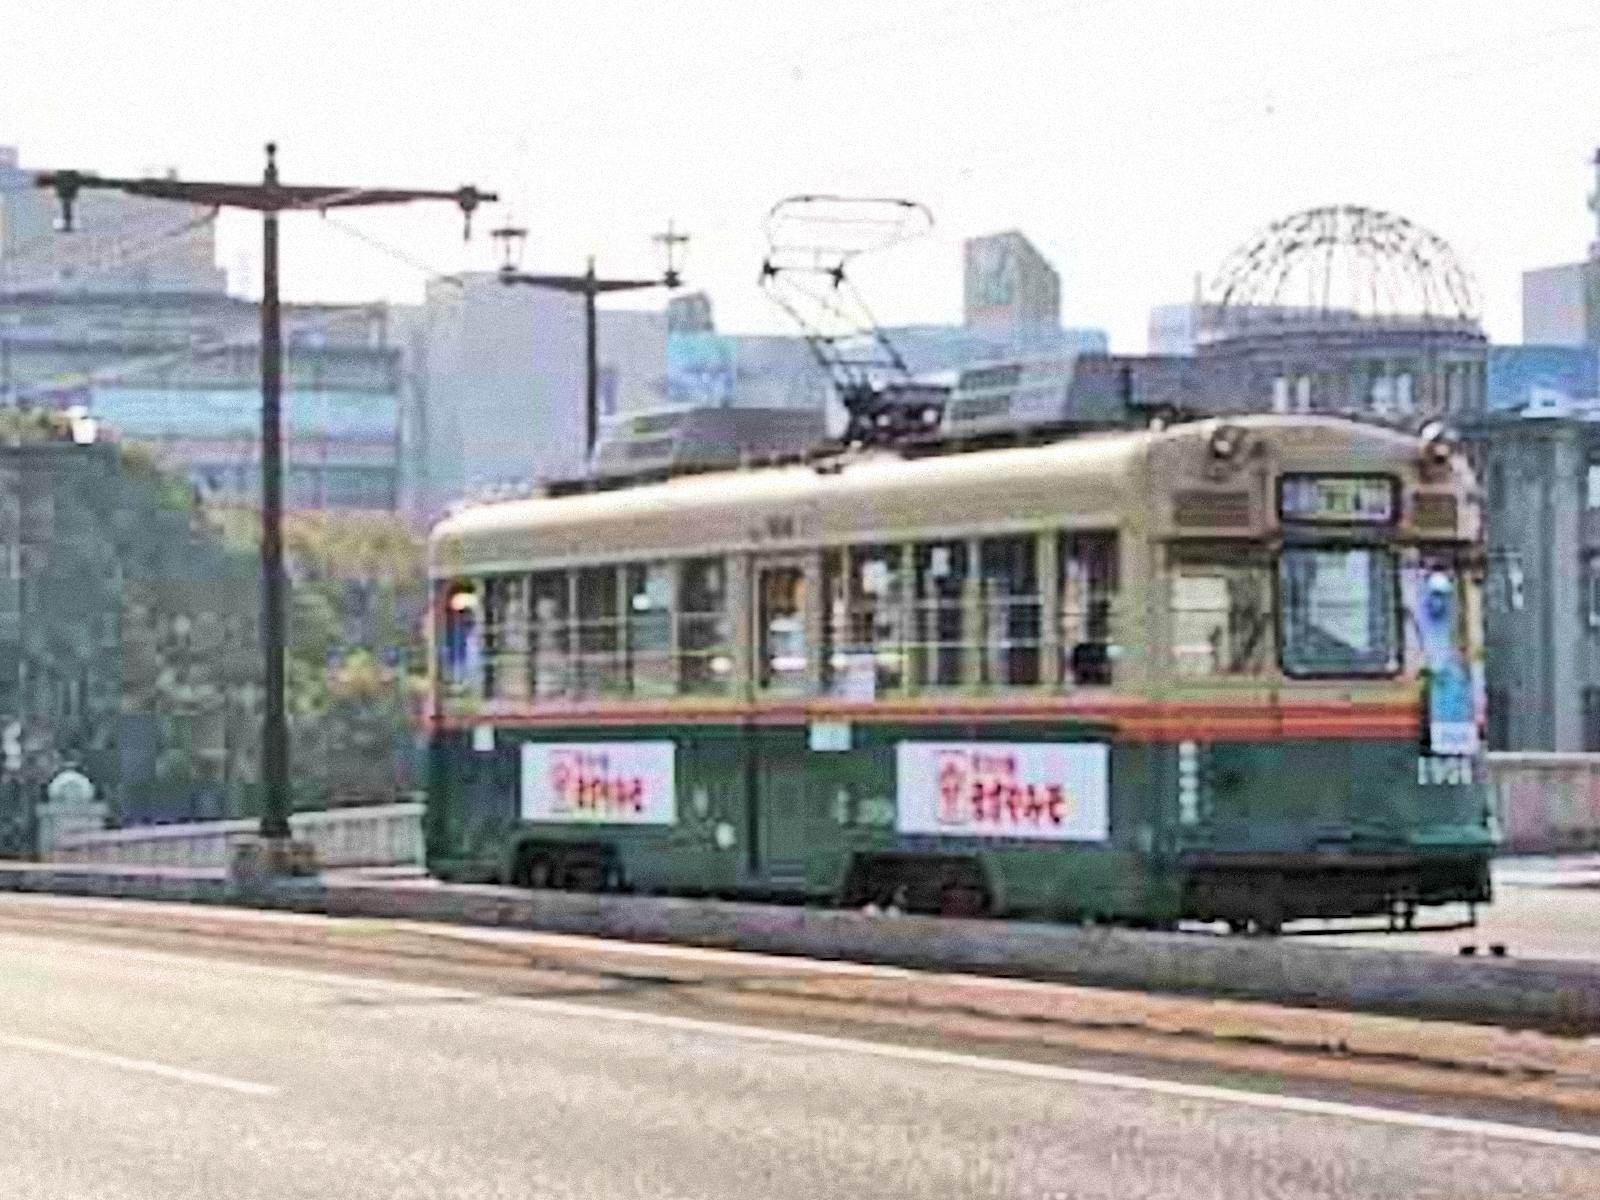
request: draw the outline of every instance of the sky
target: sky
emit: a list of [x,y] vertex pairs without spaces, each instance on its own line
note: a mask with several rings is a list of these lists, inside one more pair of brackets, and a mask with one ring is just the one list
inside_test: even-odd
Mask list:
[[[291,299],[417,301],[429,274],[497,265],[489,229],[510,219],[530,230],[525,268],[575,270],[593,252],[603,273],[651,273],[661,266],[650,237],[670,218],[690,233],[685,282],[711,294],[722,329],[784,331],[787,321],[757,287],[764,213],[780,198],[803,191],[905,197],[929,206],[937,223],[930,235],[860,263],[856,279],[884,323],[958,320],[962,239],[1021,228],[1062,273],[1064,323],[1107,328],[1115,350],[1143,350],[1149,306],[1188,299],[1233,248],[1276,218],[1316,204],[1350,202],[1396,211],[1447,239],[1479,283],[1486,329],[1498,341],[1518,339],[1521,270],[1582,257],[1595,233],[1586,201],[1600,129],[1600,5],[1591,0],[725,0],[32,0],[0,14],[0,143],[21,147],[25,165],[130,173],[171,167],[191,179],[258,177],[264,140],[278,140],[285,181],[432,188],[471,182],[503,197],[464,244],[457,212],[437,204],[341,215],[359,236],[311,214],[285,222],[284,287]],[[219,224],[219,259],[242,292],[259,288],[258,221],[233,214]]]

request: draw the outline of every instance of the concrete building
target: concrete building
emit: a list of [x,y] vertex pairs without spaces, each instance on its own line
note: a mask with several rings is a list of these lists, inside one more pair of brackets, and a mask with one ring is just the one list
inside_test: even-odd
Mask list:
[[[85,407],[114,435],[152,445],[163,464],[186,473],[201,492],[228,501],[256,503],[260,486],[259,312],[255,302],[227,295],[225,274],[215,266],[214,222],[208,210],[95,190],[78,197],[74,233],[55,232],[56,197],[37,188],[14,148],[0,147],[0,407]],[[290,305],[284,308],[285,365],[286,503],[299,508],[395,509],[407,484],[410,447],[402,424],[400,353],[383,306]]]
[[1485,407],[1490,412],[1520,411],[1531,406],[1547,407],[1552,396],[1566,403],[1600,394],[1600,352],[1592,345],[1567,346],[1563,345],[1529,344],[1488,347]]
[[1470,432],[1483,453],[1489,564],[1486,601],[1487,663],[1491,747],[1564,751],[1600,751],[1600,403],[1580,405],[1551,404],[1521,413],[1491,413]]
[[1147,319],[1146,352],[1153,355],[1192,355],[1197,343],[1200,306],[1197,302],[1160,304],[1150,308]]
[[682,337],[691,338],[697,335],[673,333],[668,313],[657,310],[607,309],[598,313],[598,351],[600,362],[598,397],[602,421],[622,414],[650,411],[669,403],[687,403],[672,397],[671,362],[672,345]]
[[1600,345],[1600,149],[1593,157],[1595,184],[1587,204],[1596,219],[1598,231],[1585,260],[1529,270],[1522,275],[1522,342],[1530,344],[1575,347]]
[[0,145],[0,292],[74,291],[123,292],[218,293],[225,291],[225,274],[216,266],[215,224],[209,210],[106,191],[84,191],[76,201],[75,233],[60,236],[53,229],[58,212],[56,196],[34,186],[32,169],[23,169],[17,148]]
[[[220,293],[48,291],[0,293],[0,403],[9,406],[88,409],[115,436],[150,444],[164,465],[185,472],[204,495],[250,504],[259,498],[259,317],[256,303]],[[400,501],[409,450],[401,426],[401,350],[390,335],[387,313],[382,306],[285,306],[285,503],[300,508],[394,509]]]
[[1576,347],[1600,342],[1600,304],[1596,303],[1600,281],[1600,267],[1591,260],[1530,270],[1522,275],[1522,339],[1524,343]]
[[[415,511],[424,516],[437,513],[457,498],[572,476],[582,470],[583,338],[581,304],[575,297],[531,288],[506,288],[493,274],[432,283],[422,308],[396,317],[408,362],[404,426],[416,451]],[[687,292],[670,298],[663,309],[600,308],[597,321],[598,399],[603,426],[668,409],[739,408],[824,413],[837,424],[832,382],[802,333],[744,334],[717,330],[709,296]],[[951,381],[967,368],[996,363],[1041,364],[1030,373],[1067,370],[1078,355],[1106,355],[1104,331],[1061,327],[1059,277],[1022,234],[1010,232],[971,240],[965,245],[964,323],[892,327],[884,330],[914,375]]]
[[1059,273],[1020,231],[1009,231],[967,240],[964,246],[963,324],[970,329],[1029,326],[1059,327],[1061,316],[1061,290]]
[[[420,516],[436,515],[456,498],[578,473],[584,463],[584,326],[582,298],[539,288],[505,286],[495,273],[481,272],[429,283],[422,309],[404,317],[409,355],[409,428],[413,431],[419,466],[413,505]],[[614,386],[601,388],[602,409],[615,391]]]
[[1148,340],[1153,354],[1193,354],[1201,364],[1206,409],[1222,403],[1233,410],[1341,413],[1410,425],[1435,417],[1461,421],[1485,409],[1487,342],[1478,319],[1476,292],[1471,277],[1442,238],[1394,214],[1350,205],[1334,205],[1289,214],[1237,248],[1193,303],[1160,305],[1150,311]]
[[[1486,608],[1490,741],[1497,748],[1540,750],[1600,750],[1600,401],[1600,235],[1585,260],[1523,273],[1523,345],[1490,347],[1487,356],[1485,414],[1463,425],[1478,458],[1487,499],[1486,525],[1489,548]],[[1600,220],[1600,156],[1596,155],[1597,187],[1588,204]]]
[[1347,310],[1193,303],[1161,305],[1151,310],[1149,336],[1152,356],[1192,355],[1204,366],[1199,383],[1208,396],[1204,407],[1249,411],[1345,413],[1404,423],[1435,417],[1458,418],[1479,412],[1486,406],[1488,343],[1476,319],[1363,314]]

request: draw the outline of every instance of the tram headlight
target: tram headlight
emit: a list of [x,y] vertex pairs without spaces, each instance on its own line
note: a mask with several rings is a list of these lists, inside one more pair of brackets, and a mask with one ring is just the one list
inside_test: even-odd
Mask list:
[[1246,437],[1245,431],[1237,426],[1222,424],[1213,430],[1208,441],[1208,449],[1214,458],[1223,462],[1234,462],[1241,456],[1245,447]]
[[1421,428],[1418,435],[1423,443],[1422,455],[1425,463],[1438,466],[1447,464],[1456,452],[1457,446],[1457,436],[1442,420],[1434,419],[1425,423]]

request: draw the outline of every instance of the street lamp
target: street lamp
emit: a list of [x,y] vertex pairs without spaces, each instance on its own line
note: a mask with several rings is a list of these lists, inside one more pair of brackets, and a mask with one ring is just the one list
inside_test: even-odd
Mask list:
[[504,285],[522,285],[581,295],[584,299],[585,325],[585,462],[592,457],[598,437],[598,357],[596,299],[599,294],[664,286],[673,290],[681,285],[678,257],[688,240],[688,234],[677,231],[670,220],[667,229],[652,239],[663,247],[666,263],[662,277],[655,279],[609,279],[597,277],[594,256],[588,256],[585,274],[525,274],[518,270],[527,239],[527,228],[508,225],[491,232],[501,248],[503,263],[498,277]]

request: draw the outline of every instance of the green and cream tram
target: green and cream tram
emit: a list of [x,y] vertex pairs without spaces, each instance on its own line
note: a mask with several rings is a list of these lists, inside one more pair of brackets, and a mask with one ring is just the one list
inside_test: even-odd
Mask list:
[[1382,914],[1409,920],[1420,905],[1487,901],[1494,826],[1481,755],[1480,510],[1471,471],[1446,443],[1332,418],[1259,416],[1071,438],[1050,444],[907,457],[885,452],[484,505],[445,519],[430,539],[435,674],[430,713],[429,857],[439,874],[540,886],[733,896],[1157,924],[1193,917],[1273,930],[1296,917]]

